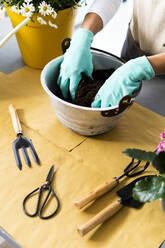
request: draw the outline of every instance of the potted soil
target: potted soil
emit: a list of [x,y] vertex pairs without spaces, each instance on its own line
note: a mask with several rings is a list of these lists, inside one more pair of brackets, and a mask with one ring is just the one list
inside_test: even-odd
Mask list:
[[[75,98],[73,101],[70,95],[69,96],[67,100],[66,98],[66,101],[77,105],[87,107],[91,107],[91,103],[92,103],[98,91],[104,83],[111,75],[115,70],[114,68],[109,68],[111,69],[94,70],[92,75],[92,79],[84,74],[83,72],[82,74],[82,78],[78,86]],[[58,97],[64,100],[65,100],[63,97],[59,87],[56,80],[55,80],[54,84],[54,88],[52,88],[52,92]]]

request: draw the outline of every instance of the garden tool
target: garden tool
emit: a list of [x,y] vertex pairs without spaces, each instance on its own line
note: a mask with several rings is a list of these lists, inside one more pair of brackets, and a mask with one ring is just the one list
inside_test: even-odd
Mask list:
[[95,216],[86,223],[84,224],[78,228],[78,232],[83,236],[94,228],[98,225],[102,223],[119,211],[123,206],[128,206],[139,209],[138,208],[142,207],[143,203],[140,202],[136,200],[132,197],[132,192],[134,185],[135,187],[136,182],[140,180],[145,178],[147,176],[143,176],[143,177],[138,178],[133,181],[118,191],[117,190],[117,194],[120,198],[120,199],[113,203],[109,205],[101,211]]
[[5,36],[0,42],[0,49],[11,37],[23,27],[31,20],[28,16],[27,18],[26,18],[18,25]]
[[146,162],[143,168],[137,171],[138,172],[131,173],[134,171],[138,168],[141,162],[141,160],[138,160],[134,165],[134,159],[133,157],[131,161],[128,165],[124,170],[124,173],[119,177],[114,177],[114,180],[111,180],[103,184],[96,188],[96,189],[80,199],[75,201],[75,205],[80,209],[85,206],[92,201],[95,200],[104,194],[110,191],[119,184],[120,180],[121,179],[126,176],[129,177],[134,177],[144,172],[148,167],[150,163],[151,162]]
[[[23,205],[23,209],[26,215],[27,215],[30,217],[34,217],[38,215],[41,219],[47,219],[53,217],[57,212],[60,206],[60,203],[58,198],[51,186],[52,178],[53,180],[54,170],[54,164],[50,169],[48,175],[46,179],[46,181],[42,186],[37,188],[30,193],[24,198]],[[38,197],[36,209],[34,213],[32,214],[31,214],[26,210],[25,205],[28,199],[32,197],[36,194],[37,190],[38,192]],[[47,203],[49,202],[51,196],[51,192],[55,199],[56,199],[57,205],[54,212],[51,214],[47,216],[43,216],[42,213],[44,209],[45,208],[47,207]],[[42,205],[41,204],[42,195],[44,190],[48,190],[47,196],[46,196]]]
[[20,170],[22,169],[22,165],[19,153],[19,149],[21,149],[23,153],[24,158],[26,163],[30,168],[31,164],[27,151],[26,147],[27,148],[29,148],[36,163],[39,164],[40,164],[40,161],[37,154],[32,142],[30,139],[26,138],[22,135],[22,130],[19,118],[16,110],[14,106],[10,104],[9,109],[11,115],[13,126],[18,138],[13,142],[13,149],[17,165]]

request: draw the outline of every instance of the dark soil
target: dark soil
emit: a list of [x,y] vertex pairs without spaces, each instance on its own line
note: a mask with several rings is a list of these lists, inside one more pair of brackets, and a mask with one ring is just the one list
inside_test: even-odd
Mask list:
[[[112,69],[101,70],[97,70],[93,71],[92,78],[94,79],[92,79],[84,74],[83,72],[82,74],[82,78],[80,82],[77,90],[75,99],[73,100],[72,101],[70,94],[66,101],[80,106],[91,107],[91,103],[92,103],[95,97],[95,96],[100,88],[104,83],[111,75],[115,70],[116,69],[110,68]],[[51,89],[54,94],[60,98],[64,100],[60,89],[56,82],[53,89]]]

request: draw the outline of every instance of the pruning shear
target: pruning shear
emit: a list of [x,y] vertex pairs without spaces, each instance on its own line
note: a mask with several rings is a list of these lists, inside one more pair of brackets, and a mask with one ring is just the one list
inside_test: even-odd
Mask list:
[[[27,215],[30,217],[34,217],[38,215],[41,219],[47,219],[53,217],[57,212],[60,206],[60,203],[58,198],[51,186],[52,178],[53,180],[54,170],[54,164],[50,169],[46,179],[46,181],[42,186],[37,188],[30,193],[24,198],[23,203],[23,209],[26,215]],[[45,207],[46,209],[46,205],[48,201],[49,198],[50,200],[50,197],[51,193],[54,198],[55,198],[57,203],[55,211],[51,214],[47,216],[43,216],[43,211]],[[38,197],[36,209],[34,213],[33,214],[29,213],[26,209],[26,203],[29,199],[30,198],[34,196],[37,191],[38,191]],[[48,190],[48,192],[46,196],[42,205],[41,206],[41,201],[42,195],[45,190]]]

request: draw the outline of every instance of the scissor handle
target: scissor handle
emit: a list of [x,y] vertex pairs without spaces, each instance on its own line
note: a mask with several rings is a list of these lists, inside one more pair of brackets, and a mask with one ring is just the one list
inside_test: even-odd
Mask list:
[[[51,186],[51,185],[44,184],[44,185],[39,188],[37,188],[26,196],[23,201],[23,209],[26,215],[30,217],[34,217],[38,214],[41,219],[47,219],[53,217],[55,215],[59,208],[60,204],[59,200],[57,196],[53,190]],[[53,194],[57,202],[57,206],[55,210],[51,215],[47,216],[43,216],[42,213],[43,210],[51,193]],[[39,189],[37,204],[35,212],[32,214],[31,214],[26,210],[26,206],[25,206],[28,199],[34,195],[34,193],[38,191]],[[43,190],[48,190],[47,196],[46,197],[43,203],[40,208],[40,203],[41,197]]]
[[33,196],[33,194],[39,190],[39,187],[37,188],[30,193],[24,198],[23,203],[23,209],[26,215],[30,217],[35,217],[36,216],[38,212],[39,206],[41,195],[40,191],[39,191],[37,204],[36,208],[35,213],[31,214],[27,211],[25,206],[28,199]]
[[[48,219],[54,216],[57,212],[60,206],[60,203],[58,198],[51,186],[52,185],[46,185],[46,184],[42,186],[40,192],[42,193],[43,190],[47,189],[49,190],[47,195],[45,199],[43,204],[42,204],[41,208],[39,208],[38,214],[41,219]],[[46,204],[50,194],[52,193],[53,194],[57,202],[57,206],[54,212],[48,216],[44,216],[43,217],[42,212]]]

